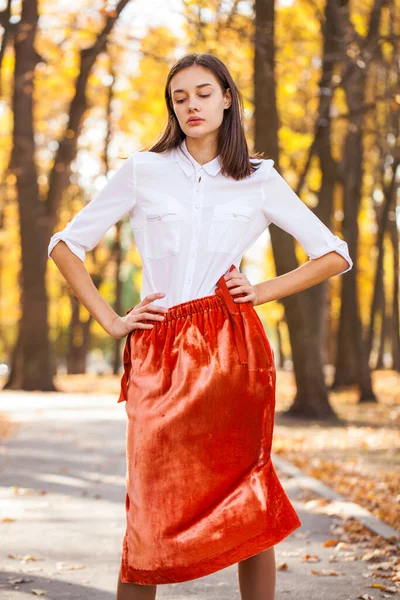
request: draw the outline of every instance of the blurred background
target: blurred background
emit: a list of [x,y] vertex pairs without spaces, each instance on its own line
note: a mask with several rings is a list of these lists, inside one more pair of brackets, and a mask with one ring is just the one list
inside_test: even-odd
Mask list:
[[[366,481],[372,477],[370,450],[387,470],[376,475],[384,495],[398,496],[399,466],[393,457],[400,444],[399,223],[400,10],[395,0],[211,0],[117,0],[0,0],[0,386],[5,390],[118,393],[124,341],[109,337],[77,300],[46,251],[51,234],[60,229],[97,193],[129,154],[155,143],[165,125],[164,84],[169,68],[182,55],[192,51],[215,53],[228,67],[245,100],[244,123],[250,149],[264,152],[299,196],[332,231],[347,241],[354,266],[351,271],[289,298],[257,307],[274,350],[278,374],[277,409],[279,417],[295,420],[277,430],[276,449],[301,466],[334,480],[341,461],[333,462],[334,452],[368,454],[370,462],[357,467],[357,478],[364,468]],[[120,315],[140,300],[141,261],[127,218],[109,230],[99,245],[87,255],[86,265],[99,291]],[[308,258],[291,236],[272,225],[245,255],[241,267],[253,284],[294,269]],[[338,430],[320,429],[314,437],[319,462],[312,464],[308,450],[307,423],[325,422]],[[365,498],[368,487],[350,481],[355,472],[349,461],[349,487]],[[346,479],[342,470],[339,488]]]

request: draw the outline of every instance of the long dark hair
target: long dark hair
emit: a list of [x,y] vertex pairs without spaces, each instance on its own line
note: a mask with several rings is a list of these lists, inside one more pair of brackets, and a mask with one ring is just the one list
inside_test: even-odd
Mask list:
[[170,91],[170,83],[173,76],[184,68],[194,65],[199,65],[211,71],[218,81],[224,94],[230,87],[232,99],[230,107],[224,110],[224,116],[219,131],[217,151],[221,160],[221,173],[237,180],[246,178],[260,166],[262,162],[250,162],[250,160],[265,158],[262,153],[254,153],[250,155],[242,123],[243,117],[243,98],[224,63],[214,55],[207,53],[191,53],[184,56],[173,65],[168,75],[165,87],[165,98],[168,114],[168,119],[164,130],[159,141],[146,150],[152,152],[161,153],[170,150],[179,146],[186,136],[179,125],[173,109]]

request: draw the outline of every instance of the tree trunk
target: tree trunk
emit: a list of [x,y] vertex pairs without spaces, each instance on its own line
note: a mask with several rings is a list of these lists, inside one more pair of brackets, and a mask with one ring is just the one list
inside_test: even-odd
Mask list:
[[378,349],[376,362],[375,369],[378,370],[385,368],[384,361],[385,348],[389,330],[388,331],[389,322],[388,324],[389,319],[386,308],[386,296],[384,288],[382,284],[382,294],[380,310],[381,318],[381,327],[379,339]]
[[[309,296],[303,292],[281,299],[285,309],[285,314],[288,325],[297,390],[295,400],[288,413],[307,418],[326,418],[335,416],[328,401],[327,391],[324,380],[319,344],[319,337],[315,332],[315,328],[310,322],[312,318],[307,301]],[[279,158],[278,137],[279,121],[276,103],[275,76],[274,3],[267,0],[256,0],[255,5],[256,14],[255,51],[255,117],[255,149],[264,151],[275,160],[275,166],[279,171]],[[298,267],[293,238],[276,226],[271,225],[270,233],[275,262],[278,276]]]
[[48,306],[45,285],[47,229],[44,220],[44,204],[40,201],[34,152],[33,103],[34,79],[34,71],[39,59],[34,47],[38,18],[37,0],[25,0],[22,5],[21,19],[17,25],[15,39],[15,62],[13,104],[13,147],[11,157],[11,170],[16,177],[21,245],[22,271],[21,307],[22,315],[9,378],[5,385],[5,389],[16,389],[54,391],[47,326]]
[[400,293],[399,288],[399,274],[400,270],[399,257],[399,238],[395,219],[390,226],[391,239],[393,250],[393,254],[394,258],[393,263],[393,295],[392,320],[393,324],[392,331],[392,368],[400,373],[400,314],[399,297]]
[[90,315],[87,321],[81,321],[79,316],[80,310],[80,302],[76,296],[72,295],[70,297],[72,311],[70,325],[68,331],[67,374],[82,374],[86,373],[86,367],[90,336],[90,325],[93,319]]
[[[341,15],[337,0],[327,0],[325,10],[325,18],[322,25],[323,46],[322,71],[319,83],[319,104],[316,128],[312,152],[318,156],[322,177],[321,185],[318,195],[318,204],[314,212],[319,219],[328,227],[332,229],[332,220],[334,189],[337,176],[337,166],[331,152],[331,120],[330,116],[333,94],[333,77],[335,64],[345,56],[345,44],[341,34]],[[329,310],[329,281],[324,281],[308,290],[310,313],[315,316],[311,321],[311,326],[315,328],[314,334],[318,341],[319,349],[324,364],[330,359],[328,344],[331,337],[328,327],[330,321],[324,317]],[[300,193],[299,187],[296,193]]]
[[369,26],[365,41],[360,39],[349,19],[348,6],[345,15],[345,28],[349,33],[349,42],[360,47],[361,51],[356,60],[351,54],[344,62],[344,72],[348,73],[343,79],[343,88],[345,92],[350,116],[348,133],[345,142],[341,170],[341,177],[343,184],[343,209],[344,213],[343,232],[355,267],[343,278],[341,306],[335,377],[333,388],[338,389],[345,386],[358,385],[360,392],[359,401],[377,401],[372,386],[368,350],[363,334],[358,304],[357,276],[358,220],[363,172],[363,112],[358,109],[364,104],[366,75],[370,58],[374,53],[379,35],[381,12],[385,0],[375,0],[370,16]]
[[13,103],[14,125],[11,170],[15,174],[19,208],[22,256],[22,279],[21,302],[22,315],[16,345],[12,355],[11,371],[4,388],[31,390],[54,391],[53,378],[53,366],[50,359],[50,348],[48,336],[47,301],[45,282],[48,243],[56,222],[62,195],[69,183],[70,165],[76,154],[76,143],[87,104],[86,91],[89,75],[97,56],[104,50],[108,36],[121,12],[130,0],[120,0],[114,10],[107,16],[105,25],[93,46],[81,51],[81,63],[74,98],[70,106],[69,119],[64,138],[59,145],[54,166],[51,173],[48,197],[46,202],[40,200],[37,182],[37,173],[34,158],[35,152],[32,101],[34,86],[34,69],[41,58],[33,48],[38,18],[37,0],[25,0],[22,4],[21,20],[16,24],[15,41],[15,77]]
[[375,318],[381,306],[383,311],[381,314],[383,323],[384,318],[383,316],[385,308],[382,299],[385,295],[384,290],[384,284],[383,271],[385,248],[384,246],[385,234],[387,230],[389,221],[389,213],[391,208],[393,197],[393,190],[396,186],[395,181],[397,164],[393,171],[391,184],[388,189],[384,187],[384,201],[379,212],[377,241],[376,244],[378,255],[374,281],[373,292],[367,343],[367,351],[369,356],[373,346],[373,340],[375,328]]

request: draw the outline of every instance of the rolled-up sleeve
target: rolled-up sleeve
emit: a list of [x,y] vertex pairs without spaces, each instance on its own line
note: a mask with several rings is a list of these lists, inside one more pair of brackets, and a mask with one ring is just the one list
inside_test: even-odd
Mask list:
[[332,232],[304,203],[273,166],[274,162],[269,158],[266,162],[266,173],[263,185],[263,205],[266,218],[291,235],[298,241],[311,260],[315,259],[333,251],[341,255],[348,263],[347,268],[340,272],[342,274],[350,270],[353,265],[348,249],[347,243]]
[[63,240],[74,254],[84,261],[86,253],[94,248],[109,229],[122,218],[133,210],[136,202],[134,153],[127,159],[106,184],[100,192],[68,222],[64,229],[54,234],[50,239],[48,247],[48,258],[55,246],[59,241]]

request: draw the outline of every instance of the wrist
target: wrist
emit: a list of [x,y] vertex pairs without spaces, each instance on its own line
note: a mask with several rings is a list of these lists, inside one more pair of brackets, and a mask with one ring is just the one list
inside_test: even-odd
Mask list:
[[272,293],[270,281],[267,280],[261,283],[253,285],[256,291],[256,305],[260,305],[274,300]]
[[112,335],[113,333],[114,328],[115,324],[120,317],[121,316],[115,313],[115,316],[112,317],[110,321],[109,319],[106,323],[102,324],[103,329],[105,330],[108,335]]

